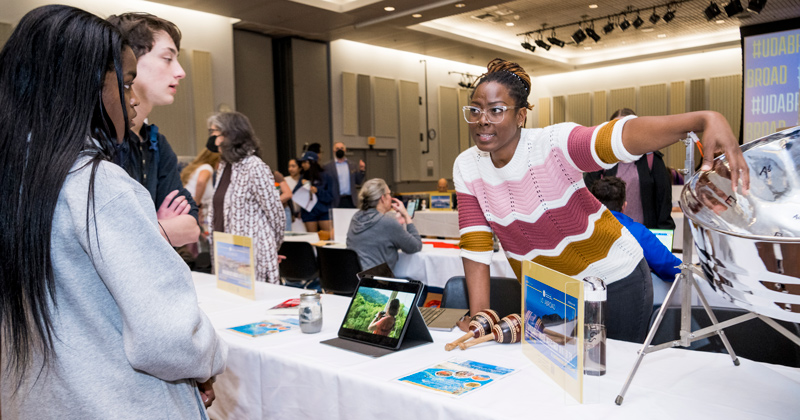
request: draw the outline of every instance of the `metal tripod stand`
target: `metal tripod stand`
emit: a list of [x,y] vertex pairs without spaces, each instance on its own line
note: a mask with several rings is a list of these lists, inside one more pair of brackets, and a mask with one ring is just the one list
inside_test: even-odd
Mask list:
[[[702,272],[691,263],[694,245],[688,218],[684,216],[683,227],[683,263],[680,267],[681,271],[667,294],[663,303],[641,349],[635,363],[615,401],[616,405],[621,405],[625,395],[645,355],[667,348],[680,347],[688,347],[694,342],[715,335],[719,336],[735,366],[739,366],[739,361],[722,329],[756,318],[759,318],[776,330],[800,346],[800,338],[795,335],[769,317],[751,312],[723,322],[718,321],[699,286],[694,275],[705,276]],[[670,302],[681,286],[681,323],[679,339],[654,346],[651,343],[663,319]],[[691,330],[692,289],[696,290],[698,296],[713,325],[695,331]],[[683,141],[686,146],[685,179],[688,180],[693,175],[694,161],[694,147],[692,139],[688,138]]]

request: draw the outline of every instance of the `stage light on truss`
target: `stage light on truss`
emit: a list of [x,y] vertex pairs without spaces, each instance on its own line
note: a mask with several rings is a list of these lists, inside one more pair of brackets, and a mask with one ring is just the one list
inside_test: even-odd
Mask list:
[[535,40],[536,45],[548,51],[549,51],[552,46],[549,44],[548,44],[541,39],[536,39],[538,40]]
[[653,24],[655,25],[661,18],[660,16],[656,14],[656,11],[654,7],[653,12],[649,18],[649,21]]
[[531,52],[535,52],[535,49],[536,47],[532,45],[528,42],[524,42],[520,44],[524,49],[528,50]]
[[717,16],[721,14],[721,11],[716,3],[712,2],[711,2],[709,6],[704,10],[704,13],[707,18],[708,21],[714,20]]
[[551,36],[547,38],[547,41],[551,44],[559,47],[562,48],[565,46],[565,42],[555,37],[555,33],[554,32]]
[[614,24],[609,20],[607,24],[602,28],[604,33],[606,35],[610,33],[614,30]]
[[744,9],[740,1],[741,0],[731,0],[724,8],[725,11],[728,17],[732,17],[735,15],[744,11]]
[[587,35],[595,41],[593,42],[598,42],[601,38],[595,31],[594,29],[590,27],[591,28],[586,28],[585,31],[586,35]]
[[757,14],[761,12],[765,5],[767,1],[768,0],[750,0],[748,3],[747,10]]
[[644,23],[643,18],[642,20],[640,16],[636,16],[638,17],[633,21],[633,25],[636,29],[640,28],[643,24]]
[[571,36],[571,37],[576,44],[578,45],[585,40],[586,40],[587,36],[585,32],[580,28]]
[[675,17],[675,15],[674,11],[668,10],[663,17],[664,22],[668,23],[672,21]]
[[619,24],[619,26],[622,31],[626,31],[631,25],[631,24],[624,15],[623,17],[623,19]]

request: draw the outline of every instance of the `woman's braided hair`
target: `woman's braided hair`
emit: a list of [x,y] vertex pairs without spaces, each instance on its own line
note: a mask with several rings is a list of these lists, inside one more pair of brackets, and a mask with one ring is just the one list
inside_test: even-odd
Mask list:
[[482,74],[476,87],[484,83],[491,82],[497,82],[507,87],[511,96],[514,99],[516,107],[521,108],[532,109],[533,105],[528,104],[527,99],[530,93],[531,82],[529,76],[523,68],[516,63],[497,58],[488,63],[487,68],[487,72]]

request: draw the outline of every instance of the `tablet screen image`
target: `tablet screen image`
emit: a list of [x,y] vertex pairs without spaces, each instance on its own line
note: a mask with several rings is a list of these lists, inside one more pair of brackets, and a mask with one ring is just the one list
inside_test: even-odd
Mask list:
[[339,336],[384,347],[395,348],[399,345],[399,339],[405,330],[409,313],[416,301],[420,288],[420,284],[401,280],[373,278],[369,279],[365,278],[361,282],[352,300],[339,331]]

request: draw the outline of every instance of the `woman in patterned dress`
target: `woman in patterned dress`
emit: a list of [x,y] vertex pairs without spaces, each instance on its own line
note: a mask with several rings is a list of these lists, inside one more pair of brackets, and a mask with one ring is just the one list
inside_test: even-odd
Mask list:
[[208,124],[211,134],[217,136],[215,142],[219,147],[221,155],[210,218],[212,222],[213,230],[252,238],[257,280],[273,283],[279,283],[278,260],[278,250],[283,241],[285,222],[283,207],[274,189],[275,181],[270,168],[258,156],[259,151],[258,140],[247,117],[239,112],[222,112],[209,117]]

